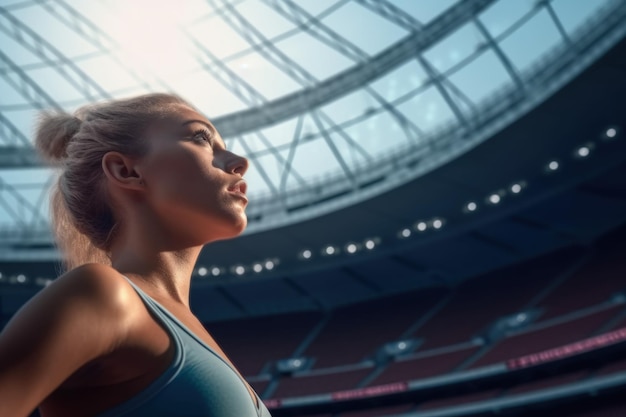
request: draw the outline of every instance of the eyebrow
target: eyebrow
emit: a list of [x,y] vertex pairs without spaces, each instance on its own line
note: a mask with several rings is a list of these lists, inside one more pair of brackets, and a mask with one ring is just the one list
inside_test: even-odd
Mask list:
[[189,124],[195,123],[199,123],[204,125],[205,126],[210,129],[213,134],[217,134],[217,131],[214,126],[207,122],[199,119],[190,119],[192,120],[188,120],[182,123],[181,126],[185,126]]

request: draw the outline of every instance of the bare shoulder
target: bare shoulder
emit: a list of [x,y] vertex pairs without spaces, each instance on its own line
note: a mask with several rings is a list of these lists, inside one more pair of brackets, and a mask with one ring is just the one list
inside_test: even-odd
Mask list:
[[63,275],[28,301],[14,316],[0,334],[0,415],[19,415],[32,409],[72,374],[91,360],[110,353],[124,343],[137,324],[137,318],[141,310],[136,296],[131,296],[135,289],[115,270],[104,265],[90,264],[75,269]]
[[106,307],[112,309],[127,307],[127,303],[133,299],[128,296],[134,292],[134,290],[118,271],[106,265],[100,264],[93,263],[80,266],[66,273],[54,281],[45,291],[50,291],[51,295],[71,299],[77,296],[81,299],[87,299],[96,302],[95,307]]

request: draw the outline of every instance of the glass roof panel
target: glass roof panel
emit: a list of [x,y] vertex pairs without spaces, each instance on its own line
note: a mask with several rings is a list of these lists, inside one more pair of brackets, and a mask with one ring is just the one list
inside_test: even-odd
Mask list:
[[[292,142],[293,138],[297,131],[296,131],[298,123],[298,118],[293,118],[285,121],[263,129],[260,132],[267,137],[271,138],[271,142],[273,146],[278,146],[290,143]],[[261,148],[258,149],[254,148],[256,150],[260,150]],[[246,138],[250,136],[247,134]]]
[[[563,41],[561,36],[558,31],[556,26],[546,10],[540,10],[522,26],[500,42],[500,44],[504,52],[519,71],[523,71],[528,68],[549,50]],[[533,45],[533,47],[528,47],[528,45]]]
[[[27,7],[16,10],[11,13],[12,17],[19,21],[14,27],[26,27],[20,30],[24,35],[25,39],[32,39],[30,33],[34,31],[34,37],[40,38],[47,44],[58,51],[63,51],[64,55],[70,58],[81,55],[92,53],[96,50],[94,46],[83,37],[77,36],[75,32],[60,20],[44,8],[40,6],[33,5],[32,7]],[[43,37],[39,32],[39,28],[45,28],[46,32],[50,33],[54,33],[54,36],[47,36]],[[47,56],[54,57],[53,54],[48,53]],[[28,43],[33,45],[33,41]]]
[[358,90],[341,98],[321,108],[322,111],[332,116],[336,123],[340,123],[344,121],[353,119],[361,116],[370,109],[376,106],[374,98],[364,90]]
[[[500,60],[493,51],[487,50],[478,57],[456,72],[449,77],[450,81],[464,93],[474,104],[478,104],[484,99],[498,90],[511,82],[511,78]],[[489,73],[489,78],[481,77],[483,73]]]
[[244,109],[247,107],[243,100],[237,96],[228,88],[213,77],[208,73],[203,71],[199,71],[191,76],[182,78],[176,81],[177,93],[188,100],[204,113],[211,118]]
[[222,59],[250,48],[249,43],[236,32],[225,22],[217,16],[204,18],[188,26],[185,29],[191,37],[199,42],[216,57]]
[[[4,110],[0,107],[0,111],[4,117],[6,117],[10,122],[16,126],[31,126],[33,121],[36,118],[38,113],[35,109],[31,108],[22,109]],[[30,128],[25,132],[23,132],[25,138],[32,142],[33,139],[31,130]],[[2,85],[2,80],[0,78],[0,89]],[[4,172],[1,169],[0,172]]]
[[411,120],[424,132],[429,132],[442,125],[457,120],[445,99],[435,87],[430,87],[423,92],[414,96],[413,98],[397,106],[398,110],[406,117]]
[[374,55],[407,35],[408,31],[388,21],[381,16],[354,2],[349,2],[322,20],[322,23],[330,27],[349,42],[369,54]]
[[[11,61],[19,66],[23,66],[31,64],[38,64],[41,62],[41,58],[34,53],[24,47],[16,40],[15,36],[8,35],[11,33],[4,30],[0,30],[0,45],[2,45],[1,52],[9,51],[11,52],[9,57]],[[3,19],[1,13],[0,16],[0,29],[9,28],[6,21],[1,19]]]
[[424,53],[424,57],[440,72],[445,72],[474,52],[485,40],[473,23],[468,23],[452,34],[435,45]]
[[354,65],[354,61],[306,32],[301,32],[287,38],[276,43],[276,47],[283,51],[289,57],[299,63],[316,78],[322,80],[338,73]]
[[414,16],[420,23],[425,24],[436,18],[446,11],[451,6],[457,2],[453,0],[426,1],[404,0],[395,0],[393,4],[408,13]]
[[267,38],[273,38],[286,32],[296,29],[295,25],[282,15],[274,12],[270,7],[262,2],[245,1],[236,6],[237,11],[258,31]]
[[[81,99],[85,99],[85,94],[78,89],[80,84],[71,83],[71,82],[59,72],[67,68],[65,66],[61,67],[45,67],[33,69],[25,71],[26,75],[35,82],[38,80],[45,79],[46,81],[45,93],[55,101],[64,101]],[[72,80],[78,81],[75,77],[71,77]]]
[[[257,52],[253,52],[245,55],[228,63],[229,68],[243,80],[267,99],[271,100],[298,90],[302,87],[299,83]],[[272,80],[271,84],[268,80]]]
[[[0,78],[0,90],[2,93],[0,96],[0,105],[3,107],[10,107],[13,105],[29,105],[31,104],[29,100],[18,92],[14,87],[13,83],[6,78],[5,79],[6,75],[3,74],[3,77]],[[9,70],[8,75],[11,75],[11,80],[15,80],[16,76],[13,72]],[[2,65],[2,61],[0,59],[0,69],[4,70],[6,68]]]
[[332,12],[335,8],[340,7],[344,4],[351,0],[299,0],[298,5],[306,10],[310,14],[320,17],[320,15]]
[[[449,19],[435,20],[457,3],[453,0],[375,2],[368,0],[193,0],[178,2],[106,0],[88,2],[76,0],[38,2],[4,0],[6,15],[0,14],[0,51],[21,68],[27,79],[0,60],[0,113],[4,118],[1,143],[12,143],[10,126],[14,124],[24,137],[31,139],[37,107],[50,107],[53,100],[69,111],[103,96],[122,97],[154,91],[173,91],[192,102],[225,132],[227,146],[251,158],[250,191],[263,193],[325,181],[330,175],[345,178],[353,169],[424,138],[478,109],[477,104],[514,80],[471,16],[447,27]],[[495,0],[493,4],[477,14],[515,68],[522,74],[564,41],[546,7],[551,7],[570,36],[609,0],[549,0],[543,3],[530,0]],[[1,29],[15,18],[63,54],[61,58],[43,44],[38,51],[15,40],[17,33]],[[444,34],[424,51],[412,48],[426,39],[433,28]],[[59,67],[57,61],[65,56],[73,64]],[[32,170],[22,169],[20,175],[29,178]],[[471,9],[472,1],[458,4]],[[36,39],[24,32],[24,41]]]
[[592,15],[612,0],[600,0],[576,2],[574,5],[572,1],[564,0],[553,0],[551,4],[565,30],[570,34],[588,19],[590,15]]
[[387,101],[392,101],[423,85],[428,80],[428,76],[420,64],[415,60],[409,60],[409,61],[388,74],[370,84],[373,89],[384,97]]
[[110,55],[104,54],[77,62],[78,67],[94,81],[100,85],[106,85],[108,91],[120,90],[130,88],[136,86],[142,79],[138,77],[134,77],[130,71],[124,68],[117,62],[111,59]]
[[496,2],[489,6],[479,17],[487,29],[494,38],[499,36],[519,21],[534,8],[534,2],[526,0],[522,1],[504,1]]

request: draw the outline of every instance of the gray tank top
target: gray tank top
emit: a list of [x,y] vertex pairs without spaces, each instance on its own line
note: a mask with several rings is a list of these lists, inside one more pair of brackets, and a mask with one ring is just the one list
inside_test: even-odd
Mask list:
[[166,371],[139,394],[117,406],[99,415],[99,417],[123,416],[128,417],[156,417],[160,416],[179,417],[271,417],[269,411],[257,395],[253,399],[238,372],[207,344],[190,331],[187,327],[166,309],[151,298],[127,278],[149,310],[165,328],[175,346],[174,359]]

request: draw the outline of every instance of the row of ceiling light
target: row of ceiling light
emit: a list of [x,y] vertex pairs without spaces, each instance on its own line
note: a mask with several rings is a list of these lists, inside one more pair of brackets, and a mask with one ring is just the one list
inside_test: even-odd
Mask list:
[[[248,264],[237,264],[230,267],[216,266],[198,266],[194,271],[194,275],[205,278],[224,276],[241,276],[249,274],[258,274],[274,270],[280,263],[280,259],[276,257]],[[323,257],[333,257],[343,254],[352,255],[362,252],[372,251],[378,247],[382,241],[380,237],[371,237],[361,241],[351,241],[343,245],[328,244],[317,250],[309,248],[301,250],[298,254],[298,260],[309,261],[318,256]],[[430,230],[437,231],[446,226],[446,220],[441,217],[435,217],[428,220],[419,220],[412,225],[404,227],[397,234],[398,239],[406,239],[416,234],[424,233]],[[502,189],[488,194],[483,200],[486,205],[494,206],[500,204],[506,196],[519,194],[528,186],[527,182],[522,180],[509,185],[506,189]],[[48,278],[38,277],[32,280],[23,274],[7,276],[0,273],[0,283],[22,284],[33,283],[43,286],[47,285],[52,281]],[[574,149],[572,157],[576,159],[583,159],[588,158],[597,145],[597,141],[590,141]],[[544,170],[547,175],[553,173],[561,169],[562,161],[553,158],[545,164]],[[620,132],[618,127],[609,127],[602,134],[601,140],[612,140],[618,137]],[[468,201],[462,209],[465,214],[473,213],[479,209],[479,201]]]
[[[373,250],[380,245],[382,241],[380,237],[371,237],[360,242],[352,241],[342,245],[328,244],[317,250],[307,248],[300,251],[297,258],[303,261],[309,261],[317,257],[334,257],[342,254],[353,255],[360,252]],[[233,275],[244,275],[250,273],[260,273],[273,270],[275,266],[279,264],[279,259],[275,257],[272,261],[258,262],[251,265],[235,265],[228,269],[215,266],[209,269],[200,266],[197,271],[198,276],[219,276],[229,271]],[[416,234],[421,234],[431,230],[436,231],[441,229],[447,224],[444,217],[435,217],[428,220],[420,220],[409,226],[405,227],[398,231],[397,238],[402,239],[407,239]],[[507,187],[490,193],[482,200],[482,204],[489,206],[499,205],[505,198],[519,194],[528,187],[528,183],[522,180],[511,184]],[[577,159],[588,158],[597,145],[593,140],[576,148],[572,156]],[[544,172],[550,174],[560,169],[562,162],[557,159],[552,159],[545,164]],[[475,212],[480,208],[480,200],[468,201],[461,210],[467,214]],[[612,140],[618,136],[619,132],[618,127],[609,127],[602,134],[602,140]]]

